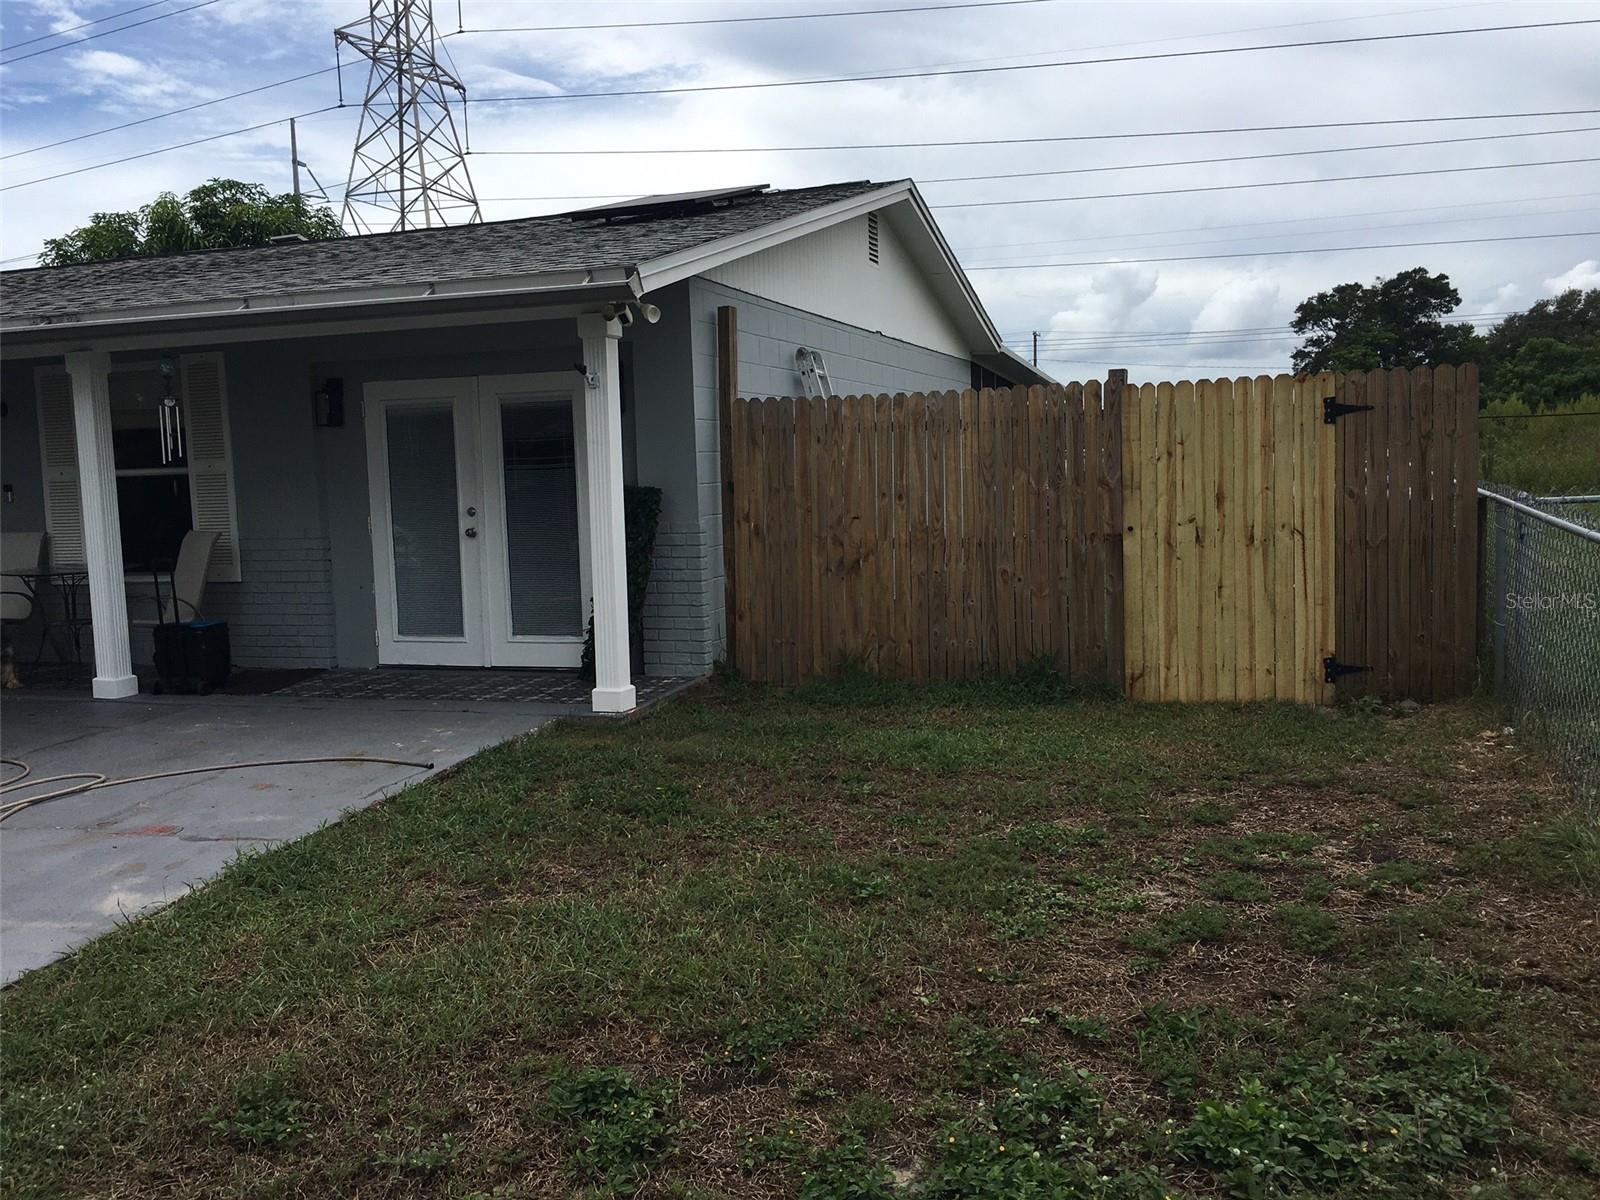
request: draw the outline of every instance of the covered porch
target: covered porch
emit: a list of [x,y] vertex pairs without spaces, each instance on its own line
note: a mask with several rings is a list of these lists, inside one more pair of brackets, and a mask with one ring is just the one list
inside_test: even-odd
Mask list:
[[[42,569],[78,571],[89,692],[102,701],[138,696],[153,613],[151,547],[172,551],[192,529],[215,533],[200,613],[229,622],[239,668],[328,672],[310,687],[393,692],[402,667],[484,671],[461,692],[545,690],[567,703],[579,687],[592,712],[618,714],[637,707],[644,672],[677,678],[702,673],[659,653],[677,634],[671,612],[630,649],[624,506],[630,484],[660,489],[667,544],[700,522],[694,398],[686,330],[633,323],[638,308],[623,297],[599,302],[407,307],[396,315],[302,319],[283,312],[179,322],[160,332],[132,332],[111,323],[101,336],[29,334],[6,344],[8,532],[35,526],[48,532]],[[587,636],[592,642],[592,684],[577,682]],[[151,482],[176,493],[176,503],[151,506]],[[441,675],[425,671],[406,686],[438,689]],[[18,646],[26,683],[33,646]]]

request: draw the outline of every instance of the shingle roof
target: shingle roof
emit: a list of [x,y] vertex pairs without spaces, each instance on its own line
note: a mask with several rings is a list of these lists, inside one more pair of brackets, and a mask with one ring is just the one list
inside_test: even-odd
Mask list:
[[175,304],[359,287],[413,284],[574,270],[635,267],[661,257],[751,230],[886,186],[881,183],[863,181],[768,192],[730,200],[721,206],[612,222],[566,214],[312,242],[220,250],[7,272],[0,276],[0,298],[8,323],[25,323],[90,311],[135,310]]

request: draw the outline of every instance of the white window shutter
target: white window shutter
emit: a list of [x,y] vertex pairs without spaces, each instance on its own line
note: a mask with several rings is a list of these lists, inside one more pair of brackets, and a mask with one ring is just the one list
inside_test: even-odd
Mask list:
[[213,352],[181,356],[180,368],[186,416],[186,435],[194,525],[197,530],[215,530],[219,535],[211,554],[206,577],[209,582],[237,582],[241,580],[236,511],[223,355]]
[[83,564],[86,560],[71,379],[64,369],[57,367],[40,367],[35,374],[38,430],[40,446],[49,562],[53,565],[71,566]]

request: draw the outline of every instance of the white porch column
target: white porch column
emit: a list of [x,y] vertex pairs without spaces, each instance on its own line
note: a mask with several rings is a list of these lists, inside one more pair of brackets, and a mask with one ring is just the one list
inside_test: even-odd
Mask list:
[[111,357],[105,351],[79,351],[65,355],[66,368],[71,380],[86,563],[88,571],[95,665],[92,689],[96,699],[115,699],[137,695],[139,685],[132,671],[129,629],[113,450],[108,377]]
[[588,498],[587,511],[594,613],[596,685],[591,695],[595,712],[620,713],[636,708],[636,690],[631,683],[624,527],[620,380],[617,344],[621,334],[621,323],[598,314],[582,314],[577,319],[588,380],[585,387],[584,432]]

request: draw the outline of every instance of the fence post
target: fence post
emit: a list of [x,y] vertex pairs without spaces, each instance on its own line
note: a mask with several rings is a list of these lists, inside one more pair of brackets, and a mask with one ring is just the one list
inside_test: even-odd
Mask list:
[[1123,472],[1123,402],[1128,373],[1126,369],[1109,369],[1103,390],[1103,415],[1099,426],[1102,437],[1101,451],[1105,505],[1101,550],[1105,558],[1103,575],[1105,590],[1104,608],[1106,624],[1106,681],[1126,692],[1126,660],[1125,655],[1126,613],[1125,574],[1123,557],[1124,521]]
[[722,551],[724,577],[724,658],[728,664],[735,665],[735,628],[737,600],[735,538],[735,482],[733,476],[732,409],[738,391],[738,356],[737,307],[720,305],[717,310],[717,354],[718,438],[721,505]]
[[1496,610],[1493,617],[1494,639],[1494,691],[1497,696],[1503,696],[1505,677],[1506,639],[1506,597],[1509,591],[1508,579],[1509,565],[1509,544],[1510,529],[1504,511],[1497,511],[1494,518],[1495,536],[1494,604]]
[[1490,596],[1492,591],[1489,564],[1488,534],[1489,530],[1489,502],[1486,497],[1476,496],[1476,552],[1475,556],[1476,624],[1473,653],[1480,681],[1483,673],[1482,663],[1485,638],[1493,615]]

